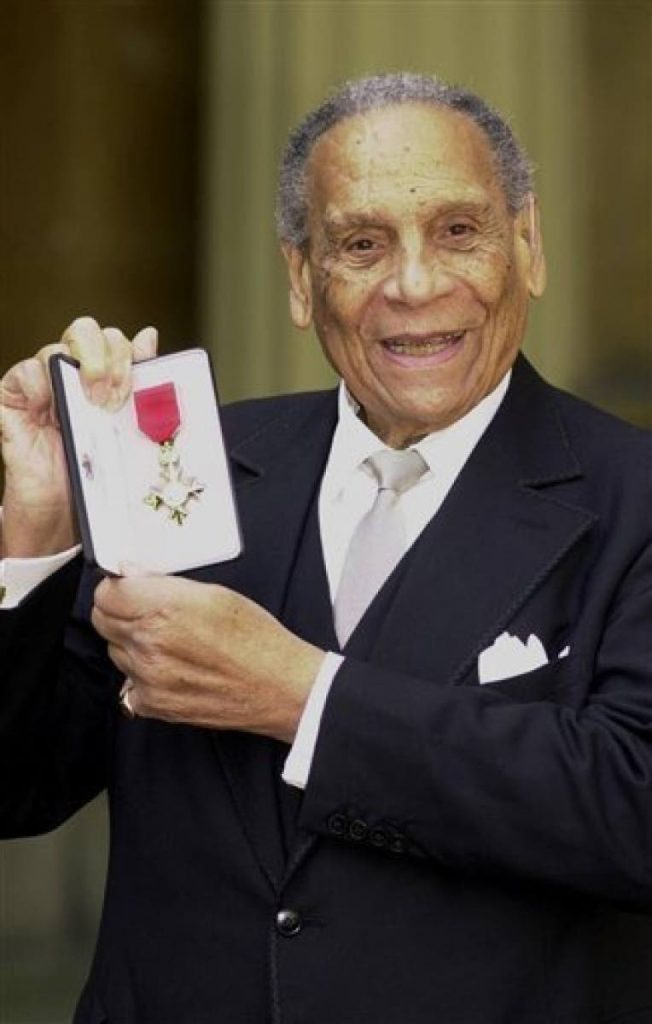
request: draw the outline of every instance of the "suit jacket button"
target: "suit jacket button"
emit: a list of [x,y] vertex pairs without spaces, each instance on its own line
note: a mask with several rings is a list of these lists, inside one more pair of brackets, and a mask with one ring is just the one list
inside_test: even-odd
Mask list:
[[348,820],[344,814],[340,813],[334,813],[328,818],[327,825],[329,830],[333,835],[342,836],[346,833],[348,825]]
[[351,839],[358,842],[364,840],[368,833],[368,825],[363,819],[354,819],[349,826],[348,832]]
[[369,841],[371,845],[379,849],[386,847],[388,840],[387,833],[381,828],[377,827],[372,829],[369,835]]
[[400,834],[395,834],[391,837],[388,848],[392,852],[398,854],[404,853],[406,850],[406,841],[404,836]]
[[301,916],[296,910],[290,909],[281,909],[276,916],[276,927],[280,934],[286,937],[291,937],[297,934],[301,931],[303,924]]

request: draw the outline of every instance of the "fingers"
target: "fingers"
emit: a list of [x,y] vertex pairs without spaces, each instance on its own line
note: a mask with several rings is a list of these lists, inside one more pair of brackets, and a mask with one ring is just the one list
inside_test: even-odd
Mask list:
[[[62,334],[61,342],[68,347],[71,355],[80,362],[81,378],[90,398],[94,400],[93,387],[95,383],[99,385],[105,384],[108,366],[106,340],[97,322],[92,317],[80,317],[73,321]],[[102,403],[103,396],[98,388],[97,397],[98,404]]]
[[126,649],[117,644],[109,643],[107,647],[107,652],[111,660],[115,665],[124,675],[128,675],[131,664],[131,660]]
[[82,317],[75,320],[63,333],[61,340],[62,348],[79,361],[82,385],[89,400],[112,411],[121,407],[127,399],[131,390],[131,364],[156,355],[158,335],[154,328],[148,327],[139,332],[132,344],[120,329],[113,327],[102,328],[92,317]]
[[129,620],[121,617],[110,615],[96,605],[91,610],[91,621],[94,628],[105,640],[115,643],[127,643],[130,637],[130,631],[133,625],[133,620]]
[[123,333],[114,327],[103,331],[95,320],[89,317],[82,317],[75,320],[64,332],[61,341],[69,348],[71,355],[79,361],[81,381],[85,392],[90,401],[97,405],[109,408],[117,407],[117,400],[124,401],[129,391],[130,383],[131,354],[129,344]]
[[82,317],[75,320],[64,332],[59,343],[45,345],[32,358],[21,361],[9,370],[0,381],[0,405],[6,408],[29,412],[34,422],[44,425],[56,422],[48,362],[54,353],[71,356],[79,361],[82,385],[89,401],[114,411],[124,404],[131,392],[131,368],[133,363],[154,357],[157,352],[158,334],[155,328],[147,327],[140,331],[131,343],[120,329],[112,327],[101,328],[95,319]]
[[118,328],[106,327],[103,331],[106,344],[106,354],[108,374],[106,379],[107,393],[103,404],[110,411],[120,409],[127,399],[131,390],[131,380],[132,348],[127,338]]
[[116,578],[105,578],[96,587],[94,595],[94,605],[92,613],[92,621],[95,628],[107,638],[107,627],[110,619],[126,620],[130,621],[138,617],[134,601],[127,588],[123,586],[123,580]]
[[105,578],[96,588],[94,598],[95,608],[108,617],[131,621],[156,612],[169,602],[171,589],[178,590],[179,579],[160,576],[131,576],[119,578]]
[[10,409],[28,411],[38,423],[44,424],[49,421],[52,405],[52,394],[48,364],[49,357],[56,353],[68,354],[67,346],[59,344],[44,346],[34,357],[21,361],[7,372],[0,383],[0,398],[3,406]]
[[37,356],[22,361],[10,369],[3,378],[0,386],[2,407],[28,412],[35,422],[45,425],[49,421],[52,402],[51,386],[46,361],[44,362]]
[[158,331],[153,327],[150,326],[143,329],[134,336],[132,344],[133,348],[133,361],[138,362],[155,357],[158,349]]

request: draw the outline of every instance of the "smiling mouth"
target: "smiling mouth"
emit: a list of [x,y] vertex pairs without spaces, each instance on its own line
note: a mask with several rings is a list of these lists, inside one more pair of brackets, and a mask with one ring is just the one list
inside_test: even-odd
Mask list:
[[442,352],[460,343],[466,333],[465,329],[457,331],[433,333],[426,336],[402,335],[383,340],[382,344],[390,352],[397,355],[417,356],[431,356]]

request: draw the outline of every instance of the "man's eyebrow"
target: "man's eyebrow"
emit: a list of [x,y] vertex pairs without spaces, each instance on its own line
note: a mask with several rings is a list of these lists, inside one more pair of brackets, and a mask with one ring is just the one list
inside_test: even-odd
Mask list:
[[[324,224],[327,233],[338,233],[357,228],[392,229],[392,218],[386,210],[369,208],[362,211],[333,211],[325,213]],[[424,215],[431,220],[455,214],[482,217],[495,216],[494,204],[486,198],[463,196],[436,201],[424,210]]]
[[339,232],[353,228],[362,227],[368,228],[373,227],[388,227],[388,222],[387,215],[380,211],[370,209],[363,212],[337,212],[327,213],[324,218],[324,223],[327,231]]
[[495,215],[495,205],[490,201],[485,199],[468,197],[460,197],[458,198],[445,200],[438,204],[434,213],[434,217],[447,216],[451,214],[462,214],[472,215],[478,217]]

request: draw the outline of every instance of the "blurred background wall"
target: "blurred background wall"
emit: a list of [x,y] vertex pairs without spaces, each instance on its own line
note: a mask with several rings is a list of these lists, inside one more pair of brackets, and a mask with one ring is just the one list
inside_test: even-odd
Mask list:
[[[397,68],[436,73],[476,89],[507,113],[536,163],[550,273],[548,293],[534,310],[526,349],[548,377],[639,423],[652,421],[652,360],[650,322],[651,15],[649,3],[494,0],[390,2],[383,0],[259,0],[85,0],[2,0],[0,21],[0,371],[57,337],[72,318],[87,313],[131,333],[148,322],[159,325],[164,349],[200,343],[212,350],[223,399],[329,384],[332,379],[313,338],[289,327],[283,270],[274,239],[272,214],[275,168],[287,130],[331,86],[347,77]],[[67,1020],[88,965],[101,897],[106,851],[105,807],[101,799],[52,836],[0,844],[0,1024],[58,1024]]]

